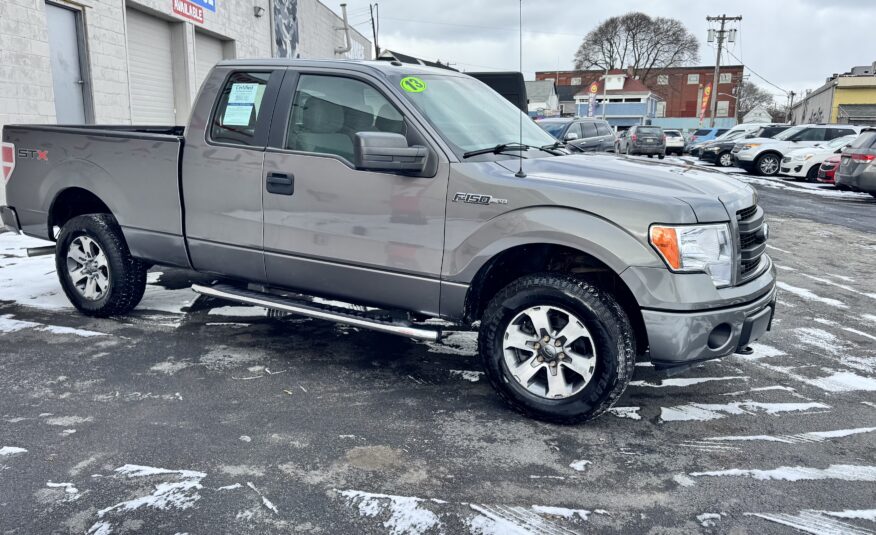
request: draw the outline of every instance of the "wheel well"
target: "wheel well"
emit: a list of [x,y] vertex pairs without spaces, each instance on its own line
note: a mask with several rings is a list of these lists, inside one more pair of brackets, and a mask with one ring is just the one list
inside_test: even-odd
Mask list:
[[642,315],[635,297],[620,277],[608,266],[593,256],[573,248],[551,244],[528,244],[506,250],[494,257],[481,268],[472,282],[466,300],[466,320],[473,322],[479,320],[491,299],[503,288],[515,280],[523,276],[536,273],[550,272],[569,273],[590,280],[611,291],[616,299],[626,312],[635,331],[637,352],[642,353],[647,347],[647,335]]
[[82,188],[74,187],[64,190],[57,196],[50,207],[47,224],[49,236],[54,237],[54,227],[61,227],[72,218],[80,215],[96,213],[112,213],[105,203],[92,193]]

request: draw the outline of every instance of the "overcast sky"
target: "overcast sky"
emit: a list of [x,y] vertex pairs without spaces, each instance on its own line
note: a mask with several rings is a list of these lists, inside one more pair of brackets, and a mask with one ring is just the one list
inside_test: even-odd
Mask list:
[[[820,86],[831,73],[848,71],[853,65],[869,65],[876,60],[876,0],[627,0],[523,0],[523,71],[529,80],[536,70],[571,69],[573,55],[584,35],[608,17],[638,10],[650,15],[679,18],[701,41],[700,65],[714,65],[715,47],[706,42],[708,15],[742,15],[737,42],[728,46],[730,51],[741,59],[753,81],[784,99],[784,94],[756,77],[751,69],[783,89],[800,92]],[[461,70],[518,70],[518,2],[514,0],[379,0],[381,21],[379,39],[381,46],[429,59],[448,61]],[[366,1],[349,0],[350,23],[370,38],[371,32]],[[739,64],[733,57],[726,57],[721,64]]]

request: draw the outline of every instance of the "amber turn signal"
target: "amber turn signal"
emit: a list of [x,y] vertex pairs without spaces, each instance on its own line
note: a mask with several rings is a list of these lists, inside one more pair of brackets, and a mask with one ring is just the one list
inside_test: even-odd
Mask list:
[[677,270],[682,268],[677,232],[675,228],[670,227],[652,226],[650,229],[650,242],[660,253],[670,267]]

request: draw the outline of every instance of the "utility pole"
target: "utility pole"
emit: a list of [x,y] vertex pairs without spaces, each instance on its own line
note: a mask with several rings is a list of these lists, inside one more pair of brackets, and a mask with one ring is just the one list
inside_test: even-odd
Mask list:
[[375,60],[380,54],[380,50],[378,42],[378,22],[376,22],[376,17],[379,21],[379,7],[377,3],[373,4],[369,4],[369,8],[371,17],[371,22],[374,42],[375,52]]
[[711,98],[711,108],[710,127],[715,127],[717,108],[717,98],[719,82],[721,54],[724,41],[728,33],[730,42],[734,42],[736,29],[726,31],[725,26],[727,22],[739,21],[743,20],[741,16],[729,17],[725,15],[714,17],[707,17],[707,22],[720,22],[720,29],[716,31],[709,30],[709,43],[714,39],[713,34],[717,33],[717,50]]
[[[791,115],[791,111],[793,107],[794,101],[796,94],[794,91],[790,91],[788,95],[789,99],[789,104],[785,116],[785,122],[788,123],[790,119]],[[805,122],[805,117],[803,119]]]

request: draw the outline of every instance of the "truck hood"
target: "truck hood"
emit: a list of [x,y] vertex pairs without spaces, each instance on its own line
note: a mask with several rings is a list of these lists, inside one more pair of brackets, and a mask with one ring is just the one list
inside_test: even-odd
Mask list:
[[[523,160],[523,169],[529,180],[539,180],[576,186],[585,190],[608,189],[618,192],[632,192],[652,198],[655,203],[681,201],[691,206],[699,222],[726,221],[729,213],[734,213],[737,205],[755,201],[752,187],[724,173],[709,170],[703,167],[605,154],[584,154]],[[502,160],[497,163],[513,173],[517,171],[517,160]]]

